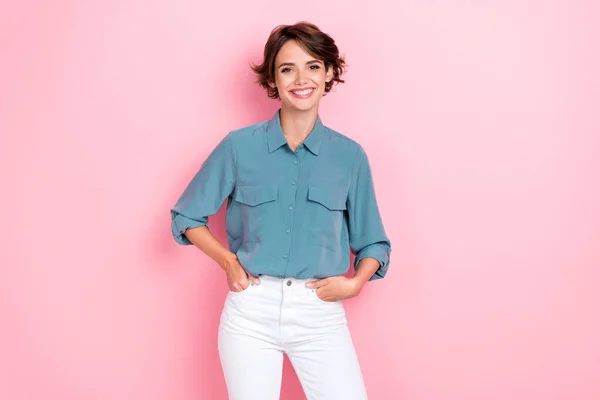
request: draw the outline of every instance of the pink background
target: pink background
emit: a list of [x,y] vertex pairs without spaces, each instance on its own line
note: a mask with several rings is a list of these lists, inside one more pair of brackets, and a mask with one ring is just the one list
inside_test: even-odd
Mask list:
[[[322,101],[322,121],[363,144],[370,156],[380,207],[394,250],[386,279],[369,283],[359,297],[347,301],[347,313],[371,400],[474,400],[543,399],[588,400],[600,398],[600,82],[600,6],[595,1],[368,1],[236,2],[91,0],[47,2],[19,1],[5,6],[0,16],[0,107],[2,207],[0,269],[0,398],[10,400],[159,400],[226,399],[216,346],[218,318],[228,289],[222,271],[195,247],[179,247],[170,236],[169,210],[206,156],[226,131],[269,118],[278,106],[254,85],[248,61],[259,61],[265,39],[275,25],[309,19],[334,36],[348,62],[347,82]],[[282,399],[303,399],[299,383],[286,359]],[[224,243],[223,209],[214,219],[215,233]]]

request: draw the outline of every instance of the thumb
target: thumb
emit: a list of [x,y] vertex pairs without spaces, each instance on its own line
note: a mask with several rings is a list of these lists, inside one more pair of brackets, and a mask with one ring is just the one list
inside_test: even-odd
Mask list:
[[253,282],[258,285],[259,284],[261,283],[260,278],[257,278],[259,277],[253,275],[246,271],[247,274],[249,278]]

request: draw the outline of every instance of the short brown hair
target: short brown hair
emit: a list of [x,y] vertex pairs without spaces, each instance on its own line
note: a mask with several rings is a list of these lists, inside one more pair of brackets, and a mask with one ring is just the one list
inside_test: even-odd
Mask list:
[[339,55],[339,51],[333,38],[319,29],[316,25],[308,22],[298,22],[293,25],[280,25],[273,29],[265,45],[264,52],[264,60],[262,64],[258,65],[251,64],[251,67],[258,75],[257,83],[261,86],[266,89],[269,97],[275,99],[279,98],[278,90],[268,85],[274,81],[275,71],[275,59],[278,52],[285,43],[290,40],[294,40],[310,54],[314,57],[324,62],[326,72],[331,65],[333,72],[333,78],[325,86],[325,94],[330,91],[335,82],[340,83],[345,82],[341,78],[345,68],[345,59]]

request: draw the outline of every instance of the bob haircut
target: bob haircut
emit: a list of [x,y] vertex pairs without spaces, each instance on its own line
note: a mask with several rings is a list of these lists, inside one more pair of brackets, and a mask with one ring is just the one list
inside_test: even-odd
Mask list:
[[335,83],[341,83],[345,82],[341,78],[345,68],[345,61],[343,57],[340,57],[338,49],[333,38],[319,29],[316,25],[308,22],[298,22],[293,25],[280,25],[273,29],[265,45],[264,52],[264,59],[262,64],[256,65],[251,64],[251,68],[258,74],[257,83],[267,90],[268,97],[275,99],[280,99],[277,88],[272,88],[269,84],[275,82],[275,59],[282,46],[289,40],[295,40],[308,53],[324,63],[326,72],[331,65],[333,72],[333,77],[330,82],[326,82],[324,95],[330,91]]

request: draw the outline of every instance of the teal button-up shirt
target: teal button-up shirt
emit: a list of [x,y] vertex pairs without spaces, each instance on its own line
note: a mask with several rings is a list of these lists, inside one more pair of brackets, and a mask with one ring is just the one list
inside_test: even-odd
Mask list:
[[380,217],[367,155],[359,143],[323,125],[319,116],[312,131],[295,152],[288,145],[281,128],[278,110],[272,119],[229,132],[220,142],[204,162],[171,211],[173,237],[182,245],[192,244],[185,236],[185,229],[208,225],[208,216],[217,213],[227,198],[226,229],[230,251],[236,254],[241,265],[254,275],[264,274],[278,277],[321,278],[344,274],[350,266],[350,250],[355,256],[354,269],[362,258],[371,257],[379,261],[379,268],[370,280],[383,278],[388,270],[391,246]]

